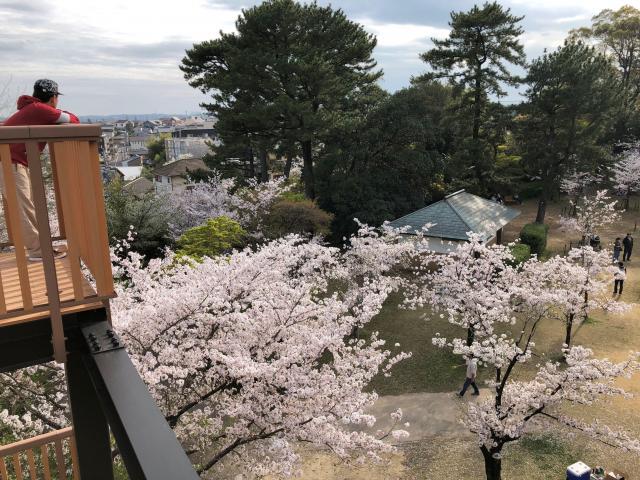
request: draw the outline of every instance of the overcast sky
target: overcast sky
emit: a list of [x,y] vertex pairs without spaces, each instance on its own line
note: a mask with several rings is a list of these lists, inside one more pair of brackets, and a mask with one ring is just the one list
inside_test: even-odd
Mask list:
[[[187,85],[178,67],[186,49],[194,43],[215,38],[220,30],[232,31],[240,9],[254,4],[244,0],[183,0],[177,1],[125,0],[0,0],[0,90],[8,82],[11,97],[20,92],[30,93],[34,79],[48,77],[57,80],[64,95],[61,106],[80,115],[128,113],[179,113],[198,110],[204,96]],[[476,2],[463,0],[337,0],[332,2],[319,0],[319,3],[341,8],[352,18],[378,37],[378,44],[374,55],[384,72],[382,86],[391,91],[407,86],[412,75],[421,74],[426,68],[417,55],[431,47],[430,37],[447,37],[450,10],[468,10]],[[626,3],[640,8],[640,0],[503,0],[503,5],[511,8],[514,14],[525,15],[523,42],[529,60],[540,55],[545,47],[551,49],[561,44],[569,29],[589,24],[590,18],[604,8],[617,8]],[[518,100],[517,93],[511,93],[507,101]]]

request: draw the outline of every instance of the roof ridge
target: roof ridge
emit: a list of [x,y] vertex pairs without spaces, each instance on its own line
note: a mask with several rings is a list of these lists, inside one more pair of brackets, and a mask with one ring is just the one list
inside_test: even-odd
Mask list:
[[[467,222],[456,208],[452,203],[448,201],[448,198],[443,199],[451,208],[460,219],[465,226],[470,230],[467,231],[474,231],[473,227]],[[457,192],[460,193],[462,192]]]
[[434,203],[427,205],[426,205],[415,211],[409,213],[403,216],[393,220],[390,222],[396,222],[413,215],[423,210],[434,206],[444,201],[444,199],[442,199]]

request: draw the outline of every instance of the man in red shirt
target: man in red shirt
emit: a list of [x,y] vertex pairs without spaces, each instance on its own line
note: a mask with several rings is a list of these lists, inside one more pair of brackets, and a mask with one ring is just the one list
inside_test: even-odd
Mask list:
[[[23,95],[18,98],[17,105],[18,111],[11,116],[4,122],[4,126],[51,125],[69,123],[79,123],[79,119],[75,115],[57,108],[60,93],[56,82],[46,79],[40,79],[35,82],[33,96]],[[18,198],[18,205],[23,236],[28,255],[30,261],[42,261],[35,210],[32,197],[25,144],[10,144],[12,163]],[[64,258],[65,252],[53,249],[56,258]],[[4,191],[4,179],[0,168],[0,184]],[[40,143],[40,152],[44,149],[46,143]]]

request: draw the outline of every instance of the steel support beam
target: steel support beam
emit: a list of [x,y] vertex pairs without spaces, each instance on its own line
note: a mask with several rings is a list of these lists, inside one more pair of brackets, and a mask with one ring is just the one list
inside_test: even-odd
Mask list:
[[113,469],[110,440],[109,427],[101,408],[101,404],[93,385],[84,358],[87,353],[72,352],[67,355],[66,370],[67,382],[72,414],[80,474],[81,478],[95,480],[113,480]]
[[112,331],[108,322],[105,321],[81,328],[90,353],[83,357],[94,387],[108,421],[131,480],[195,480],[199,479],[183,449],[147,389],[118,338]]
[[[42,318],[9,325],[0,326],[0,372],[6,372],[29,366],[45,363],[53,360],[52,331],[50,318]],[[87,349],[78,328],[91,322],[101,321],[107,319],[107,313],[104,307],[96,309],[83,311],[72,314],[68,314],[63,317],[64,333],[66,340],[66,350],[70,352]]]

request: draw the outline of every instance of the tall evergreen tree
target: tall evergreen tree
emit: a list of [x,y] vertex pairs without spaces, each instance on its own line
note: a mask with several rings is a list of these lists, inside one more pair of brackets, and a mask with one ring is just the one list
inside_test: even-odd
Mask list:
[[451,12],[451,31],[448,38],[443,40],[432,39],[435,47],[420,56],[432,69],[425,77],[436,79],[448,79],[455,88],[456,95],[459,100],[461,114],[471,113],[472,121],[468,141],[463,140],[466,160],[475,170],[475,174],[481,188],[485,188],[492,169],[490,152],[482,135],[482,121],[491,95],[500,96],[505,95],[502,84],[517,85],[520,79],[508,70],[507,64],[525,66],[525,57],[523,47],[518,38],[524,32],[518,23],[525,17],[512,15],[510,9],[505,9],[497,3],[486,3],[481,7],[476,5],[468,12]]
[[[296,142],[300,147],[304,161],[303,178],[307,197],[315,198],[314,158],[323,137],[337,120],[348,113],[349,98],[355,92],[366,91],[373,86],[382,74],[371,56],[377,40],[361,26],[349,20],[342,10],[319,6],[315,3],[299,4],[293,0],[270,0],[244,11],[236,23],[237,32],[221,34],[221,38],[193,45],[183,60],[181,67],[190,85],[212,95],[213,102],[203,107],[220,118],[226,118],[226,125],[239,125],[240,135],[259,144],[261,149],[274,148],[282,143]],[[234,136],[234,128],[229,128],[228,137]]]
[[433,198],[444,171],[442,150],[445,146],[445,139],[439,123],[448,99],[448,88],[438,84],[420,84],[399,91],[388,97],[369,110],[364,120],[351,135],[343,135],[342,139],[331,143],[327,153],[318,167],[319,206],[334,214],[333,229],[333,239],[337,242],[357,229],[354,218],[371,225],[379,225],[386,220],[392,220],[422,207]]
[[617,10],[605,9],[592,18],[592,27],[581,28],[570,32],[573,37],[593,42],[596,47],[611,59],[617,67],[623,94],[620,111],[617,116],[611,141],[618,142],[625,142],[637,140],[640,135],[640,116],[638,110],[638,102],[640,98],[640,10],[629,5],[625,5]]
[[600,164],[605,155],[605,149],[597,142],[612,120],[618,98],[619,86],[614,70],[607,58],[582,42],[569,41],[552,53],[547,53],[532,62],[527,78],[528,89],[526,94],[528,101],[523,108],[518,136],[524,164],[531,174],[540,176],[543,184],[543,193],[540,199],[536,222],[544,223],[546,202],[558,193],[562,176],[572,169],[593,170]]

